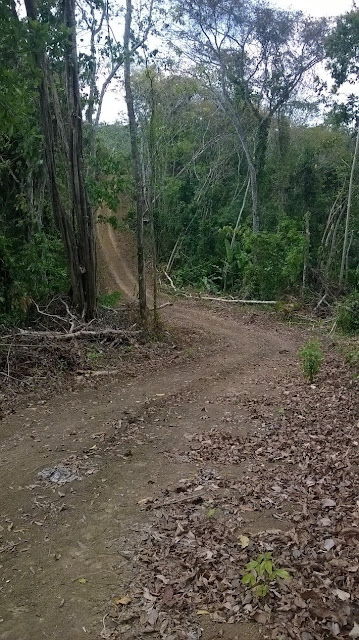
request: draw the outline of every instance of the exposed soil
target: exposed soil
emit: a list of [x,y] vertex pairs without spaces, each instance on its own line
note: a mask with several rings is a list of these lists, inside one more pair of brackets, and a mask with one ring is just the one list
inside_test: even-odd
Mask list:
[[[104,379],[92,387],[79,385],[65,394],[35,402],[4,419],[0,428],[0,485],[1,489],[0,558],[0,640],[75,640],[84,638],[121,637],[112,608],[115,599],[124,597],[139,571],[137,560],[139,549],[146,548],[146,532],[154,516],[146,504],[173,499],[181,480],[196,478],[201,469],[215,467],[215,473],[229,482],[240,481],[253,454],[249,451],[232,461],[219,456],[206,458],[202,443],[204,437],[224,429],[234,437],[245,438],[261,433],[262,412],[252,410],[255,403],[281,408],[284,381],[296,380],[296,353],[305,338],[304,330],[280,324],[271,315],[240,310],[227,312],[225,306],[177,302],[162,311],[163,320],[180,334],[188,334],[187,344],[153,363],[150,358],[131,371],[133,377]],[[101,250],[112,278],[107,287],[122,286],[125,296],[132,297],[134,288],[133,251],[129,238],[119,242],[105,226],[101,233]],[[204,615],[201,624],[205,640],[219,637],[258,640],[267,634],[256,619],[217,624]],[[291,526],[276,510],[260,504],[244,516],[246,535],[281,528],[285,531]],[[65,467],[71,481],[59,485],[39,475],[44,469],[55,468],[60,475]],[[271,461],[264,460],[263,475],[270,467]],[[124,250],[132,254],[131,260],[123,260]],[[160,638],[159,632],[153,631],[151,638]]]

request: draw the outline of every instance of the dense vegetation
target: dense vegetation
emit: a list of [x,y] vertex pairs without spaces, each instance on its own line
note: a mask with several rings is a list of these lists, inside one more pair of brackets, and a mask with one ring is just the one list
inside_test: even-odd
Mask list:
[[[344,82],[358,82],[359,17],[356,10],[331,22],[309,19],[301,14],[279,10],[255,0],[243,3],[201,0],[173,5],[169,15],[161,4],[152,1],[145,16],[127,0],[125,35],[122,39],[121,4],[86,1],[76,4],[77,38],[74,0],[17,3],[7,0],[0,6],[0,48],[2,59],[0,74],[0,322],[7,324],[21,322],[34,299],[39,304],[59,293],[70,295],[79,313],[92,317],[96,310],[96,268],[93,248],[96,222],[105,223],[99,206],[105,201],[115,213],[121,197],[133,188],[137,205],[137,236],[141,244],[143,219],[150,221],[144,228],[145,254],[172,278],[176,286],[188,286],[250,298],[273,299],[289,296],[331,303],[341,295],[358,291],[359,213],[356,155],[358,148],[356,90],[342,103],[336,95]],[[121,77],[124,65],[127,74],[126,95],[130,124],[100,125],[102,101],[112,82]],[[156,48],[152,47],[151,33],[156,35]],[[315,76],[320,72],[326,83]]]

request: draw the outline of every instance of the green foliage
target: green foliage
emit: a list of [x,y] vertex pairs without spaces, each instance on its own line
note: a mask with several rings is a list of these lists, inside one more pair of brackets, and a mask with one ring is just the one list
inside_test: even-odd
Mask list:
[[279,579],[290,579],[290,574],[286,569],[277,567],[275,564],[271,553],[267,552],[268,553],[261,554],[254,560],[247,563],[245,573],[242,579],[242,584],[251,587],[258,597],[265,597],[268,592],[270,584]]
[[102,356],[102,352],[95,348],[92,348],[87,351],[87,358],[90,362],[94,363],[98,361],[101,357]]
[[337,326],[345,335],[355,335],[359,334],[359,292],[355,292],[350,295],[341,302],[337,304],[336,311],[336,318]]
[[[227,258],[227,284],[232,290],[236,290],[246,297],[257,297],[261,299],[278,297],[287,292],[294,292],[300,280],[300,276],[303,266],[303,260],[305,248],[305,239],[302,233],[296,230],[294,224],[289,221],[285,221],[280,226],[278,231],[254,233],[249,229],[237,230],[234,246],[232,250],[227,237],[225,237]],[[221,232],[228,233],[228,227]],[[229,234],[234,233],[229,228]]]
[[116,308],[122,299],[122,293],[119,291],[113,291],[113,292],[101,294],[98,299],[98,303],[100,307],[106,307],[114,309]]
[[57,293],[64,292],[68,287],[68,274],[61,241],[56,235],[49,235],[42,232],[36,232],[29,243],[23,244],[16,240],[0,236],[0,322],[11,324],[19,322],[24,318],[31,299],[40,302]]
[[317,340],[309,341],[300,349],[299,354],[301,360],[303,372],[306,378],[312,383],[315,377],[319,372],[320,368],[323,358],[323,353],[320,345]]
[[353,346],[345,348],[342,351],[345,362],[351,367],[357,371],[358,371],[359,367],[359,348],[356,346]]
[[338,87],[347,81],[356,82],[358,78],[359,74],[358,49],[359,45],[359,15],[357,9],[338,17],[336,26],[326,41],[326,53],[328,57],[328,66]]

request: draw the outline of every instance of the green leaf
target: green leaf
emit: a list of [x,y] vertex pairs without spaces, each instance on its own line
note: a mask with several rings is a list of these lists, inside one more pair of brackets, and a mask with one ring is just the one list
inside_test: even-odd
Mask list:
[[277,569],[275,573],[277,578],[278,577],[283,579],[287,579],[291,577],[289,573],[286,569]]
[[261,585],[257,585],[254,589],[255,592],[258,597],[264,597],[266,596],[268,592],[268,588],[266,585],[262,584]]
[[273,575],[273,564],[271,560],[268,560],[264,562],[264,569],[268,574],[271,578]]
[[258,569],[258,573],[261,577],[264,574],[265,570],[265,563],[264,561],[259,565]]
[[226,237],[225,239],[225,243],[227,259],[228,263],[231,264],[233,260],[234,255],[233,252],[231,245],[228,239]]
[[251,586],[255,586],[257,581],[257,576],[253,574],[251,574]]
[[245,574],[242,579],[241,581],[243,585],[246,585],[250,583],[252,578],[252,574]]

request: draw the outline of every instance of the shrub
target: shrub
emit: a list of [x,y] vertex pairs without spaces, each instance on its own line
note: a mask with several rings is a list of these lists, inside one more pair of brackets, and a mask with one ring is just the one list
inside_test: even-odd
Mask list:
[[300,359],[301,359],[303,372],[306,378],[312,383],[315,377],[318,373],[323,359],[323,353],[320,345],[317,340],[313,340],[307,342],[301,349],[299,353]]
[[115,309],[119,304],[122,299],[122,293],[119,291],[112,291],[114,292],[105,293],[101,294],[98,298],[98,303],[100,307]]
[[349,296],[337,305],[336,314],[337,327],[344,333],[347,335],[355,335],[359,333],[359,292],[355,292]]

